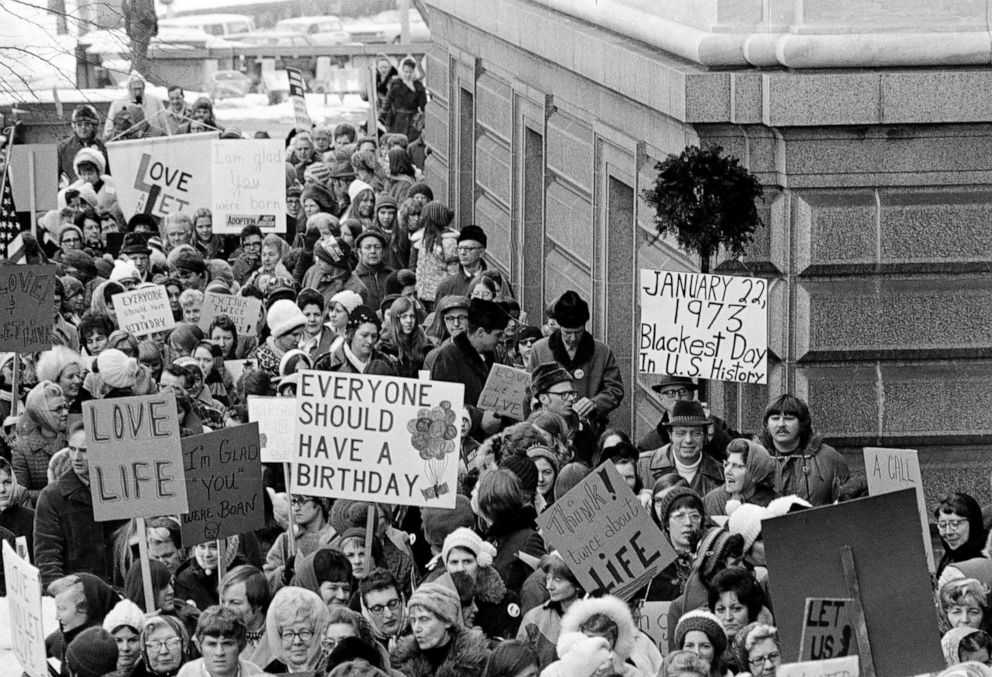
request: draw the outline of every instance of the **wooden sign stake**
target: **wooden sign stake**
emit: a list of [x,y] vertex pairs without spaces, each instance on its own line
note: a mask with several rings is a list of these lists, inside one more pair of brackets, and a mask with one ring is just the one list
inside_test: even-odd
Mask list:
[[156,608],[150,568],[145,519],[139,516],[136,520],[136,527],[138,540],[140,565],[144,591],[146,612],[150,614],[155,612]]
[[369,509],[367,514],[366,527],[365,550],[365,575],[367,576],[373,567],[372,558],[372,546],[374,535],[375,520],[377,508],[376,503],[369,503]]
[[287,544],[285,557],[285,561],[297,554],[297,549],[295,537],[295,519],[293,513],[292,499],[293,497],[290,487],[291,463],[284,463],[284,478],[289,509],[288,510]]
[[218,589],[227,572],[226,557],[226,551],[227,539],[223,538],[216,541],[218,552]]
[[855,566],[853,552],[850,546],[846,545],[841,547],[840,551],[843,569],[850,597],[853,601],[852,607],[854,626],[858,641],[859,654],[862,677],[875,677],[876,675],[860,590],[860,584]]

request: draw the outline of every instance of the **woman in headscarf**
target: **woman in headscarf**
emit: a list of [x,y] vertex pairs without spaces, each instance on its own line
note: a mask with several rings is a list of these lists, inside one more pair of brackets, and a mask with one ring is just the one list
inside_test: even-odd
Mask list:
[[65,657],[66,650],[75,638],[88,628],[101,626],[106,616],[120,599],[109,585],[93,574],[81,572],[64,576],[53,581],[49,584],[46,592],[56,599],[56,616],[60,627],[45,639],[46,655],[62,660],[62,676],[69,677]]
[[944,550],[944,554],[937,566],[936,575],[938,579],[945,568],[949,564],[983,556],[982,552],[986,542],[986,532],[983,524],[981,508],[974,498],[964,493],[951,493],[942,497],[933,512]]
[[291,586],[280,589],[274,596],[266,616],[266,632],[269,643],[277,657],[263,669],[269,674],[310,672],[320,673],[326,658],[322,644],[329,621],[330,614],[328,608],[317,594],[309,590]]
[[290,250],[289,244],[278,234],[270,233],[263,240],[260,260],[261,266],[257,269],[246,279],[244,286],[252,285],[259,286],[259,278],[264,275],[282,280],[293,281],[293,275],[282,263],[283,259]]
[[765,507],[778,496],[775,486],[776,463],[763,446],[745,439],[734,439],[726,449],[727,457],[724,463],[724,485],[709,492],[703,498],[707,515],[727,515],[727,503],[732,500],[742,503],[753,503]]
[[223,128],[219,127],[214,116],[213,104],[210,98],[203,96],[196,99],[192,107],[192,120],[187,121],[179,126],[179,133],[192,133],[216,131],[223,131]]
[[384,375],[396,376],[395,365],[391,359],[377,350],[377,346],[381,324],[376,314],[368,307],[361,305],[349,313],[344,342],[336,349],[330,352],[315,365],[316,369],[349,373]]
[[30,391],[26,399],[25,412],[18,422],[16,439],[13,445],[12,465],[19,484],[27,490],[32,502],[36,502],[41,491],[48,483],[48,466],[51,459],[59,450],[66,446],[69,409],[62,388],[51,381],[43,380]]
[[178,618],[166,615],[154,615],[146,620],[140,636],[140,646],[142,661],[134,670],[132,677],[175,677],[182,665],[190,659],[191,647],[187,630]]
[[[180,565],[175,574],[174,585],[176,598],[184,602],[188,602],[201,610],[218,603],[220,599],[218,589],[218,572],[220,557],[217,541],[208,541],[193,547],[191,557]],[[228,570],[237,564],[245,563],[237,557],[240,541],[239,536],[231,536],[226,539],[224,556]]]

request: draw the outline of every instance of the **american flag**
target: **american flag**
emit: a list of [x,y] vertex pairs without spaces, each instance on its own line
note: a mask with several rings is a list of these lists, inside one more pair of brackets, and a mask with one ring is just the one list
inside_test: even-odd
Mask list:
[[0,259],[22,264],[26,262],[23,240],[20,225],[17,219],[10,179],[9,158],[0,177],[0,184],[2,184],[2,193],[0,193]]

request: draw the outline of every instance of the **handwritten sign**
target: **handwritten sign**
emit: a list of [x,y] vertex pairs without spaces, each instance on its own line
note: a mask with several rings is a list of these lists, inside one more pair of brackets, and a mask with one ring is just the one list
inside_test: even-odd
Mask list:
[[776,677],[859,677],[859,662],[857,654],[840,658],[819,661],[784,664],[777,667]]
[[103,521],[188,513],[188,506],[178,419],[175,397],[170,391],[146,396],[88,401],[83,403],[83,419],[87,436],[90,485],[95,521]]
[[464,389],[462,384],[332,372],[302,371],[296,401],[296,440],[291,471],[292,493],[403,505],[455,508]]
[[198,326],[206,333],[209,329],[211,322],[219,315],[226,315],[231,318],[235,325],[239,337],[256,335],[258,322],[262,312],[262,300],[251,297],[238,296],[227,294],[219,294],[212,292],[205,292]]
[[858,654],[858,648],[852,615],[852,600],[840,598],[806,598],[801,644],[800,661],[823,660]]
[[286,233],[285,178],[285,150],[280,139],[252,139],[248,140],[220,140],[211,144],[211,202],[214,233],[238,235],[246,225],[256,225],[265,233]]
[[32,677],[48,677],[45,646],[45,634],[42,622],[42,592],[39,570],[19,555],[8,541],[2,542],[3,563],[9,609],[9,621],[12,649],[23,670]]
[[210,156],[211,141],[217,138],[218,132],[144,138],[137,140],[109,142],[107,149],[117,188],[118,201],[126,217],[141,213],[159,217],[172,213],[184,212],[191,215],[196,208],[211,204],[210,163],[202,161]]
[[304,131],[308,132],[312,129],[313,125],[307,109],[305,97],[305,81],[299,68],[286,67],[286,71],[289,82],[289,96],[293,103],[296,127],[297,131]]
[[639,629],[649,636],[665,657],[669,652],[669,638],[668,616],[672,601],[657,602],[647,601],[641,605],[640,614],[637,619]]
[[767,310],[768,282],[760,278],[727,276],[642,269],[640,275],[641,324],[640,330],[639,369],[642,373],[675,375],[713,380],[763,384],[767,382]]
[[56,265],[12,265],[0,267],[0,351],[21,352],[34,352],[51,348],[53,340],[53,326],[56,309],[54,304]]
[[147,335],[170,330],[176,326],[166,288],[162,285],[155,286],[137,289],[113,295],[112,299],[119,327],[123,330],[135,336]]
[[264,526],[263,488],[258,424],[253,423],[182,439],[182,450],[190,511],[181,516],[181,533],[183,547],[189,547],[201,543],[253,531]]
[[916,491],[918,512],[920,516],[921,532],[930,572],[935,572],[935,561],[930,533],[929,517],[927,511],[917,450],[866,447],[863,451],[869,491],[870,495],[874,496],[910,488]]
[[677,558],[674,550],[611,462],[605,462],[540,515],[537,520],[547,541],[559,551],[569,568],[587,592],[602,591],[626,599]]
[[296,442],[296,417],[297,405],[296,398],[252,396],[247,397],[249,420],[258,424],[261,454],[261,462],[266,463],[290,463],[294,458],[294,450]]
[[500,415],[520,421],[524,420],[524,408],[528,395],[528,389],[531,384],[531,375],[527,371],[500,364],[494,364],[491,370],[478,401],[478,408]]

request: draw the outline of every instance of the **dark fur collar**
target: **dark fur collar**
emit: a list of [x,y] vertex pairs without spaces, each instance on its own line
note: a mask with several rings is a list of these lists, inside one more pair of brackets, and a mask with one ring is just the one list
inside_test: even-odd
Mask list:
[[560,330],[556,330],[549,338],[549,346],[556,361],[570,372],[593,359],[595,348],[595,343],[593,338],[587,330],[583,335],[576,351],[574,359],[570,358],[562,340]]
[[407,677],[476,677],[481,673],[490,652],[487,640],[480,630],[474,628],[457,630],[452,640],[452,646],[447,656],[435,673],[430,663],[411,635],[400,639],[391,657],[392,667]]

